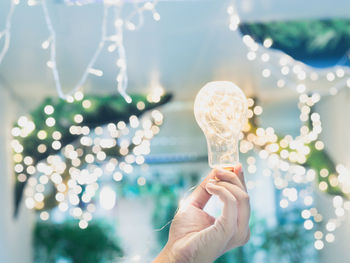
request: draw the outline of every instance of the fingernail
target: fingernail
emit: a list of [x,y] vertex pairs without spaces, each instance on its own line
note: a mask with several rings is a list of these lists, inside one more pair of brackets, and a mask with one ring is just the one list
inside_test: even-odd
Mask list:
[[208,182],[209,183],[213,184],[217,182],[215,179],[209,179]]
[[213,186],[216,184],[213,182],[208,182],[206,186],[210,186],[208,187]]

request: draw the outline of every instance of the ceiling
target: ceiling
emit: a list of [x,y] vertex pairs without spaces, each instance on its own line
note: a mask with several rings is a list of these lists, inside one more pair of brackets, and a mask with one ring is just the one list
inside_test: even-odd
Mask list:
[[[158,82],[168,91],[174,93],[177,100],[192,100],[200,87],[210,80],[231,80],[243,88],[246,93],[251,94],[258,93],[262,100],[271,100],[294,96],[294,92],[275,89],[275,79],[262,80],[261,73],[262,67],[257,63],[249,62],[246,58],[247,49],[243,44],[239,32],[233,32],[228,29],[228,17],[226,10],[231,1],[161,1],[156,8],[162,16],[159,22],[153,21],[150,14],[146,14],[144,26],[138,31],[126,32],[124,38],[128,67],[129,83],[128,92],[146,92],[150,89],[151,83]],[[23,1],[14,12],[10,48],[0,68],[0,74],[2,86],[13,92],[26,101],[31,109],[45,96],[56,96],[52,74],[45,64],[49,59],[49,51],[41,49],[41,43],[47,39],[48,33],[40,5],[29,7]],[[48,1],[48,7],[57,36],[57,62],[62,84],[65,91],[71,90],[78,81],[98,44],[103,10],[102,4],[92,4],[81,6],[67,6],[60,1]],[[338,16],[347,16],[350,9],[350,2],[345,0],[338,1],[336,6],[333,1],[306,1],[297,0],[292,2],[284,0],[245,0],[238,3],[237,8],[243,21],[253,21]],[[90,92],[110,93],[116,91],[115,77],[117,73],[115,63],[116,57],[104,49],[95,67],[104,71],[104,77],[89,76],[84,89]],[[4,20],[9,8],[8,1],[0,1],[0,29],[4,24]],[[126,9],[131,8],[128,3]]]

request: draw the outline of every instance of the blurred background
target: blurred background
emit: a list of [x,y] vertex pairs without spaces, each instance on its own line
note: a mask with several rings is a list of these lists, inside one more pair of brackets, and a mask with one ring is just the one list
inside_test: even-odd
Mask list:
[[[246,176],[248,190],[251,196],[252,216],[251,221],[252,237],[248,244],[224,255],[216,262],[349,262],[350,202],[350,154],[349,150],[350,78],[349,60],[350,36],[349,1],[312,1],[246,0],[241,1],[187,0],[132,1],[128,0],[10,0],[0,2],[0,167],[0,252],[3,262],[151,262],[166,242],[169,225],[179,203],[209,171],[205,136],[196,123],[193,113],[193,101],[200,88],[210,81],[221,80],[232,81],[242,89],[249,99],[249,120],[241,134],[240,157]],[[220,214],[220,201],[212,199],[206,208],[209,214]]]

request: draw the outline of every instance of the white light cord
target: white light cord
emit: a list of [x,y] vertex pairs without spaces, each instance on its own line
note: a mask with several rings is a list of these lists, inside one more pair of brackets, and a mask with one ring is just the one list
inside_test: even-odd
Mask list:
[[71,92],[74,93],[81,87],[82,87],[85,82],[87,78],[89,73],[89,69],[93,68],[93,67],[101,52],[105,45],[105,43],[107,32],[107,23],[108,11],[109,11],[107,6],[104,6],[104,11],[102,24],[101,33],[101,38],[99,42],[98,47],[95,52],[89,63],[80,80],[73,91]]
[[121,19],[122,5],[121,5],[114,8],[114,28],[115,36],[111,39],[114,39],[114,42],[117,48],[118,58],[116,63],[118,68],[119,68],[119,73],[118,73],[116,78],[117,82],[117,88],[119,93],[123,96],[126,101],[126,102],[131,103],[132,101],[131,97],[126,93],[128,82],[127,68],[126,53],[125,48],[123,42],[124,44],[124,21]]
[[56,56],[56,35],[48,10],[46,3],[46,0],[42,0],[42,8],[49,33],[49,37],[48,40],[50,44],[50,66],[53,75],[56,88],[59,96],[64,99],[67,99],[68,96],[71,96],[83,86],[89,74],[89,70],[93,67],[103,48],[105,44],[106,38],[106,32],[108,12],[108,7],[104,5],[104,12],[102,24],[102,29],[101,38],[99,42],[98,47],[95,52],[93,56],[87,66],[81,78],[75,87],[68,94],[64,94],[61,84],[59,74],[57,69]]
[[17,1],[13,0],[11,0],[11,4],[9,12],[6,18],[5,27],[5,29],[4,30],[0,32],[0,41],[3,37],[4,39],[4,44],[0,52],[0,66],[9,48],[11,35],[11,31],[12,19],[15,9],[15,8],[18,3]]
[[[129,104],[132,100],[126,91],[128,84],[126,52],[123,40],[124,34],[124,27],[129,30],[133,31],[141,27],[144,22],[143,12],[148,11],[152,11],[154,20],[158,20],[161,18],[155,9],[155,4],[159,1],[148,2],[139,7],[139,5],[135,3],[135,10],[129,15],[127,19],[122,19],[122,2],[114,3],[106,0],[103,2],[104,6],[104,11],[101,32],[101,37],[97,48],[87,66],[81,78],[71,91],[65,94],[62,88],[56,60],[56,35],[49,13],[46,2],[46,0],[42,0],[42,8],[44,15],[46,24],[49,32],[49,36],[43,48],[48,48],[50,45],[50,60],[48,64],[52,71],[53,76],[56,89],[59,96],[64,99],[67,99],[80,89],[85,83],[89,74],[94,74],[98,76],[103,76],[103,71],[94,69],[95,64],[107,42],[112,42],[113,44],[109,46],[109,51],[112,52],[116,50],[118,55],[117,64],[119,71],[116,78],[118,91]],[[108,16],[109,10],[113,5],[114,9],[114,35],[108,36],[107,31]],[[133,24],[131,21],[136,15],[138,16],[137,25]]]

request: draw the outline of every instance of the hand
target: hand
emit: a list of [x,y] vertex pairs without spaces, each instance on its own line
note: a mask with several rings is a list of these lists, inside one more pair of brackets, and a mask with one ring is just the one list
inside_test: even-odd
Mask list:
[[[175,216],[170,229],[168,243],[154,262],[155,263],[175,262],[178,263],[207,263],[212,262],[218,257],[231,249],[245,244],[249,239],[250,234],[249,225],[250,210],[249,199],[246,189],[241,164],[234,166],[233,171],[214,169],[207,177],[181,205],[178,212]],[[212,195],[216,195],[222,200],[224,204],[222,213],[220,217],[216,219],[202,210]]]

